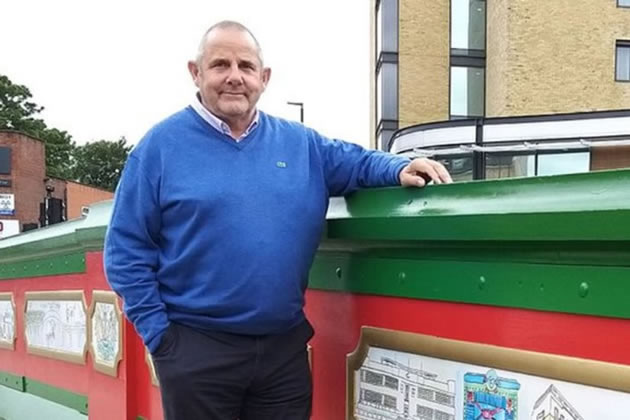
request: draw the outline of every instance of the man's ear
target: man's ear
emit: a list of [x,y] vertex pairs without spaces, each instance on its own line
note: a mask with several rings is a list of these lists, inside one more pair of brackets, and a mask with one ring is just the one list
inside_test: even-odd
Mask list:
[[197,62],[193,60],[189,60],[191,61],[188,61],[188,69],[196,86],[199,87],[199,70],[200,70]]
[[271,68],[265,67],[262,71],[262,79],[264,88],[266,88],[266,87],[269,82],[271,75]]

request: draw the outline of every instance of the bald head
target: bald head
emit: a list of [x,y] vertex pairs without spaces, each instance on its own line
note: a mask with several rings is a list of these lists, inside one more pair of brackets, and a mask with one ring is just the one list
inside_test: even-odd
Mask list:
[[225,21],[212,26],[204,35],[200,44],[197,59],[188,62],[188,68],[195,84],[199,90],[200,99],[205,108],[224,121],[230,126],[232,134],[236,133],[236,138],[243,133],[254,118],[256,105],[270,78],[271,70],[263,66],[259,43],[248,29],[237,22]]
[[240,23],[235,21],[225,20],[212,25],[204,34],[199,44],[198,50],[196,58],[197,63],[201,63],[202,58],[205,53],[208,42],[217,31],[224,30],[233,30],[245,33],[250,38],[257,53],[261,67],[264,66],[262,50],[258,41],[252,32],[247,27]]

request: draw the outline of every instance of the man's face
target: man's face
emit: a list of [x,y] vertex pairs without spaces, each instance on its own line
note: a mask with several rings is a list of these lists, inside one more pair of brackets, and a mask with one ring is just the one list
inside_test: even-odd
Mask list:
[[253,116],[254,110],[260,96],[265,89],[270,77],[270,69],[262,67],[255,43],[251,36],[246,32],[235,29],[215,29],[207,36],[204,52],[199,62],[191,61],[188,65],[194,81],[199,90],[203,105],[216,115],[228,121],[248,119]]

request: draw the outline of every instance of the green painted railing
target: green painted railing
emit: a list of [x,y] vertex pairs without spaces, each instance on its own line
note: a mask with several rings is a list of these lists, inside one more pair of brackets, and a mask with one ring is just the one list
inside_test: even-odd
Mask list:
[[[390,188],[362,191],[347,198],[332,199],[328,215],[327,229],[311,272],[310,285],[313,289],[494,305],[605,316],[630,318],[630,307],[622,302],[630,287],[630,169],[582,174],[476,182],[431,186],[424,189]],[[93,207],[87,217],[0,241],[0,279],[41,275],[83,272],[85,268],[85,251],[102,249],[105,227],[109,218],[111,203],[105,202]]]
[[630,308],[625,298],[630,291],[630,170],[583,174],[442,185],[419,190],[409,189],[383,189],[356,194],[351,199],[331,202],[327,234],[321,245],[312,270],[309,286],[314,289],[491,305],[615,317],[630,318]]

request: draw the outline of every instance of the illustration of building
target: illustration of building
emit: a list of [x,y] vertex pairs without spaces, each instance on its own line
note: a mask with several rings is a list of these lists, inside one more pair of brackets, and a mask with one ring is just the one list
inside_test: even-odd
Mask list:
[[404,420],[408,419],[421,420],[455,420],[455,379],[439,379],[436,374],[402,364],[388,357],[382,357],[377,360],[367,358],[359,371],[360,382],[358,400],[355,407],[355,415],[357,419],[366,420]]
[[0,341],[3,341],[12,343],[15,335],[15,312],[11,302],[9,301],[0,301]]
[[[546,121],[605,119],[614,111],[624,111],[618,116],[630,118],[630,0],[599,0],[592,2],[551,2],[543,0],[492,0],[441,0],[430,2],[407,0],[372,0],[371,130],[375,148],[443,159],[450,169],[460,173],[459,180],[537,175],[535,165],[558,160],[559,171],[575,172],[602,169],[601,164],[591,164],[591,151],[598,146],[608,148],[595,153],[616,156],[608,158],[604,169],[630,166],[630,129],[610,135],[591,131],[591,137],[609,142],[599,145],[583,139],[579,132],[570,139],[553,132],[549,138],[534,133],[539,129],[544,130]],[[493,124],[530,124],[538,122],[531,137],[516,138],[518,127],[512,126],[503,138],[489,136]],[[559,142],[572,141],[566,150]],[[460,145],[475,146],[461,151]],[[417,141],[430,136],[429,142]],[[494,143],[489,145],[484,142],[492,138]]]
[[543,394],[539,397],[534,406],[531,417],[531,420],[584,420],[582,416],[577,412],[563,395],[559,391],[554,385],[550,385]]
[[498,377],[495,371],[491,369],[486,374],[474,373],[466,373],[464,376],[464,420],[518,420],[518,392],[520,388],[520,384],[515,380],[506,378]]

